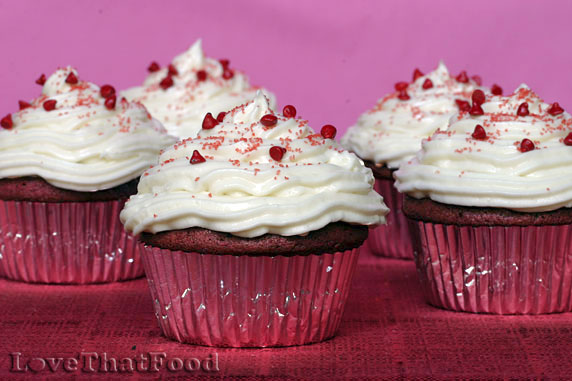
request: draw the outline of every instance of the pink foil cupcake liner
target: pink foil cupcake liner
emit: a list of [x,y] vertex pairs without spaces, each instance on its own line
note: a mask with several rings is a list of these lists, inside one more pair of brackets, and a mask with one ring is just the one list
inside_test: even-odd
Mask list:
[[141,247],[135,238],[125,232],[118,216],[125,201],[109,201],[53,203],[18,201],[0,201],[0,277],[36,283],[76,284],[99,283],[131,279],[143,276],[144,271],[141,259]]
[[412,222],[415,229],[416,264],[428,302],[435,306],[456,311],[499,314],[539,314],[572,311],[572,226],[568,225],[476,227],[434,224],[418,221]]
[[387,224],[379,226],[370,231],[366,243],[371,253],[377,256],[404,259],[413,259],[413,251],[410,232],[407,218],[402,211],[403,200],[404,198],[403,194],[399,193],[393,185],[394,181],[387,179],[376,179],[374,189],[383,196],[385,204],[389,207],[390,213],[386,216]]
[[157,319],[165,336],[178,342],[223,347],[259,347],[300,345],[322,341],[334,336],[339,326],[359,252],[359,249],[329,254],[286,257],[214,255],[173,251],[147,246],[143,258]]

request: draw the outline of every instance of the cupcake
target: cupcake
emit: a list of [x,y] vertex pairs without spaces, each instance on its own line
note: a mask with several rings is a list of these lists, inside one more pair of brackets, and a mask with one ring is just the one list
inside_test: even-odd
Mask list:
[[[369,235],[367,244],[371,252],[376,255],[395,258],[412,259],[413,253],[407,220],[402,213],[403,196],[395,189],[392,174],[404,161],[410,160],[421,147],[421,139],[429,137],[434,131],[447,127],[448,119],[460,109],[466,109],[469,105],[468,101],[473,91],[482,84],[478,76],[468,77],[464,71],[455,77],[450,75],[442,61],[436,70],[424,76],[418,69],[414,71],[412,83],[400,82],[395,84],[396,92],[388,95],[379,101],[376,106],[361,116],[355,126],[349,128],[342,140],[342,145],[362,158],[372,170],[376,179],[375,188],[383,197],[392,212],[387,218],[387,224],[379,227]],[[502,91],[495,85],[495,92]]]
[[[187,51],[174,58],[171,64],[161,69],[155,61],[148,67],[149,75],[142,86],[129,89],[121,92],[127,99],[140,102],[145,105],[151,114],[156,118],[161,121],[170,134],[182,139],[195,136],[201,128],[204,117],[209,112],[215,119],[221,112],[225,112],[250,100],[255,96],[257,88],[251,85],[244,74],[230,67],[230,63],[228,59],[215,60],[204,55],[201,45],[201,40],[197,40]],[[275,106],[274,96],[269,92],[264,90],[265,95],[271,100],[271,106]]]
[[58,70],[47,79],[43,74],[37,81],[43,88],[42,95],[30,102],[19,101],[20,110],[1,119],[0,142],[0,276],[20,281],[47,283],[100,283],[135,278],[143,275],[143,266],[140,259],[140,249],[132,236],[125,233],[119,220],[119,214],[127,198],[136,192],[138,178],[142,172],[157,160],[160,149],[173,143],[175,139],[167,135],[159,122],[153,119],[142,105],[117,99],[114,88],[108,85],[100,87],[80,79],[76,70],[69,67]]
[[397,190],[406,194],[403,212],[413,220],[416,262],[428,302],[436,306],[457,311],[502,314],[534,314],[571,311],[572,274],[570,263],[572,256],[572,185],[568,177],[572,172],[572,118],[557,103],[547,104],[523,84],[510,96],[474,96],[470,111],[462,111],[452,119],[447,129],[435,133],[423,142],[422,149],[415,158],[404,164],[395,173]]
[[297,119],[294,106],[286,106],[281,114],[273,111],[267,98],[259,92],[254,100],[230,111],[219,121],[206,123],[196,138],[183,140],[161,154],[160,164],[142,174],[137,195],[131,197],[120,216],[128,231],[138,234],[148,247],[144,254],[144,262],[158,320],[165,336],[181,342],[213,346],[254,347],[298,345],[321,341],[333,336],[339,325],[360,246],[367,237],[368,227],[383,223],[387,210],[382,199],[373,189],[373,175],[355,155],[343,150],[334,140],[336,129],[330,125],[323,126],[320,134],[314,133],[305,120]]

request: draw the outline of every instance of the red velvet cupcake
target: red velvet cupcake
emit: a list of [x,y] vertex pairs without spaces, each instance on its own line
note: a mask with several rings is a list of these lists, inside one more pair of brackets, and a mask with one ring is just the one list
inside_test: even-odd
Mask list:
[[339,326],[360,246],[367,236],[369,227],[383,222],[387,210],[381,198],[373,189],[373,177],[356,156],[341,149],[334,140],[334,126],[324,126],[321,134],[314,134],[305,121],[295,118],[296,108],[286,105],[283,116],[273,111],[265,97],[260,92],[255,100],[216,118],[207,113],[199,137],[178,142],[160,156],[160,165],[145,172],[141,178],[137,195],[131,197],[121,215],[127,230],[141,235],[141,240],[148,246],[143,258],[159,323],[165,336],[181,342],[214,346],[255,347],[300,345],[324,340],[333,336]]
[[118,100],[111,86],[98,87],[80,79],[76,71],[69,67],[57,71],[47,79],[43,75],[37,82],[44,87],[42,95],[31,102],[20,101],[20,110],[1,119],[0,136],[0,276],[21,281],[45,283],[100,283],[135,278],[143,275],[140,251],[135,239],[124,231],[118,217],[126,199],[136,192],[138,177],[145,168],[156,162],[160,149],[173,142],[157,121],[151,119],[143,106]]
[[570,237],[572,226],[572,186],[568,175],[572,173],[572,117],[556,103],[546,104],[523,84],[510,96],[473,97],[471,109],[452,118],[448,129],[437,132],[423,143],[423,148],[416,158],[401,166],[395,174],[397,188],[408,195],[404,204],[404,213],[413,220],[417,266],[429,303],[439,307],[459,311],[502,314],[535,314],[572,311],[572,305],[572,241]]

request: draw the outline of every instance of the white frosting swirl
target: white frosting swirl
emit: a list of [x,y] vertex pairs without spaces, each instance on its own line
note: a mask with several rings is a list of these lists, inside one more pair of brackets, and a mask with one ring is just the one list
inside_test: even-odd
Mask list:
[[[171,134],[182,139],[195,136],[201,128],[205,114],[210,112],[216,117],[219,112],[226,112],[253,99],[258,89],[250,85],[245,75],[238,71],[232,69],[234,76],[229,79],[223,78],[224,69],[220,62],[205,56],[201,47],[201,40],[197,40],[187,51],[174,58],[172,62],[179,74],[172,76],[174,85],[166,89],[161,88],[160,83],[167,75],[168,71],[167,67],[149,74],[143,85],[126,90],[122,94],[125,98],[143,103],[155,118],[159,119]],[[263,90],[266,96],[270,98],[272,107],[275,107],[275,96],[267,90]],[[203,69],[207,74],[206,80],[199,81],[196,74]]]
[[[547,111],[550,107],[525,85],[521,85],[513,94],[507,97],[497,96],[487,96],[486,101],[482,106],[485,114],[481,116],[470,116],[467,112],[453,117],[447,131],[438,131],[430,139],[423,141],[423,147],[415,159],[401,166],[395,174],[397,189],[416,198],[428,197],[439,202],[456,205],[483,207],[498,207],[528,212],[549,211],[564,207],[572,207],[572,147],[565,145],[562,140],[572,131],[572,117],[567,112],[552,117]],[[485,140],[477,140],[471,136],[477,124],[483,126],[487,136]],[[519,150],[522,139],[530,139],[537,149],[526,152]],[[530,114],[526,116],[517,116],[517,110],[524,101],[528,103]]]
[[[67,67],[56,71],[45,83],[40,97],[31,102],[31,107],[12,114],[13,128],[0,130],[0,178],[11,178],[27,176],[40,176],[55,187],[86,192],[108,189],[125,183],[139,176],[144,170],[157,161],[159,151],[176,140],[168,135],[157,120],[153,120],[143,105],[117,100],[115,109],[110,110],[106,108],[98,86],[81,80],[77,84],[71,85],[64,82],[70,72],[77,73],[74,69]],[[48,99],[57,101],[55,110],[46,111],[42,104]]]
[[[407,87],[408,100],[399,100],[397,92],[390,94],[378,101],[375,107],[360,116],[355,126],[349,128],[341,141],[346,148],[354,152],[363,159],[386,165],[390,168],[398,168],[403,161],[410,160],[421,147],[421,140],[429,136],[438,129],[446,128],[449,118],[459,110],[454,99],[469,100],[473,91],[479,87],[472,79],[463,84],[450,75],[444,63],[440,62],[436,70],[417,79]],[[431,80],[433,87],[428,89],[423,89],[423,85],[427,78]]]
[[[254,237],[269,233],[287,236],[304,234],[321,228],[332,222],[343,221],[354,224],[371,225],[383,223],[387,209],[381,197],[372,189],[374,180],[371,171],[353,154],[343,150],[334,140],[323,138],[312,131],[304,120],[284,117],[273,112],[266,97],[259,92],[255,100],[229,112],[221,123],[211,130],[201,130],[198,136],[177,143],[161,155],[160,164],[144,173],[139,183],[138,194],[131,197],[121,214],[121,219],[127,230],[137,234],[144,231],[152,233],[196,227],[225,232],[244,237]],[[281,161],[274,161],[268,153],[273,145],[287,149]],[[271,127],[264,126],[259,120],[266,114],[277,115],[278,123]],[[188,162],[196,149],[205,157],[205,162],[193,165]]]

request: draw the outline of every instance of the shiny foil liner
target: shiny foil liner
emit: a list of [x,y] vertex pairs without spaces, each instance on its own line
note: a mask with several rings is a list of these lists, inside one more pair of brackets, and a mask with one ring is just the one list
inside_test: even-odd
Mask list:
[[330,254],[299,256],[243,256],[203,254],[167,250],[148,246],[143,254],[144,264],[158,322],[165,336],[178,342],[223,347],[259,347],[300,345],[322,341],[334,336],[339,326],[360,249]]
[[82,284],[110,282],[140,277],[144,275],[140,252],[142,249],[135,238],[125,232],[119,218],[119,214],[123,207],[125,200],[109,201],[52,203],[19,201],[0,201],[0,277],[21,281],[37,283],[68,284]]
[[456,311],[499,314],[539,314],[572,311],[572,225],[520,226],[485,226],[481,227],[446,225],[412,221],[417,268],[428,302],[435,306]]
[[383,196],[385,204],[389,207],[390,213],[386,216],[387,224],[379,226],[370,231],[366,244],[373,255],[401,259],[413,259],[413,250],[411,240],[411,234],[409,228],[408,221],[402,210],[404,196],[393,186],[394,181],[389,179],[382,179],[376,178],[374,188],[377,192]]

